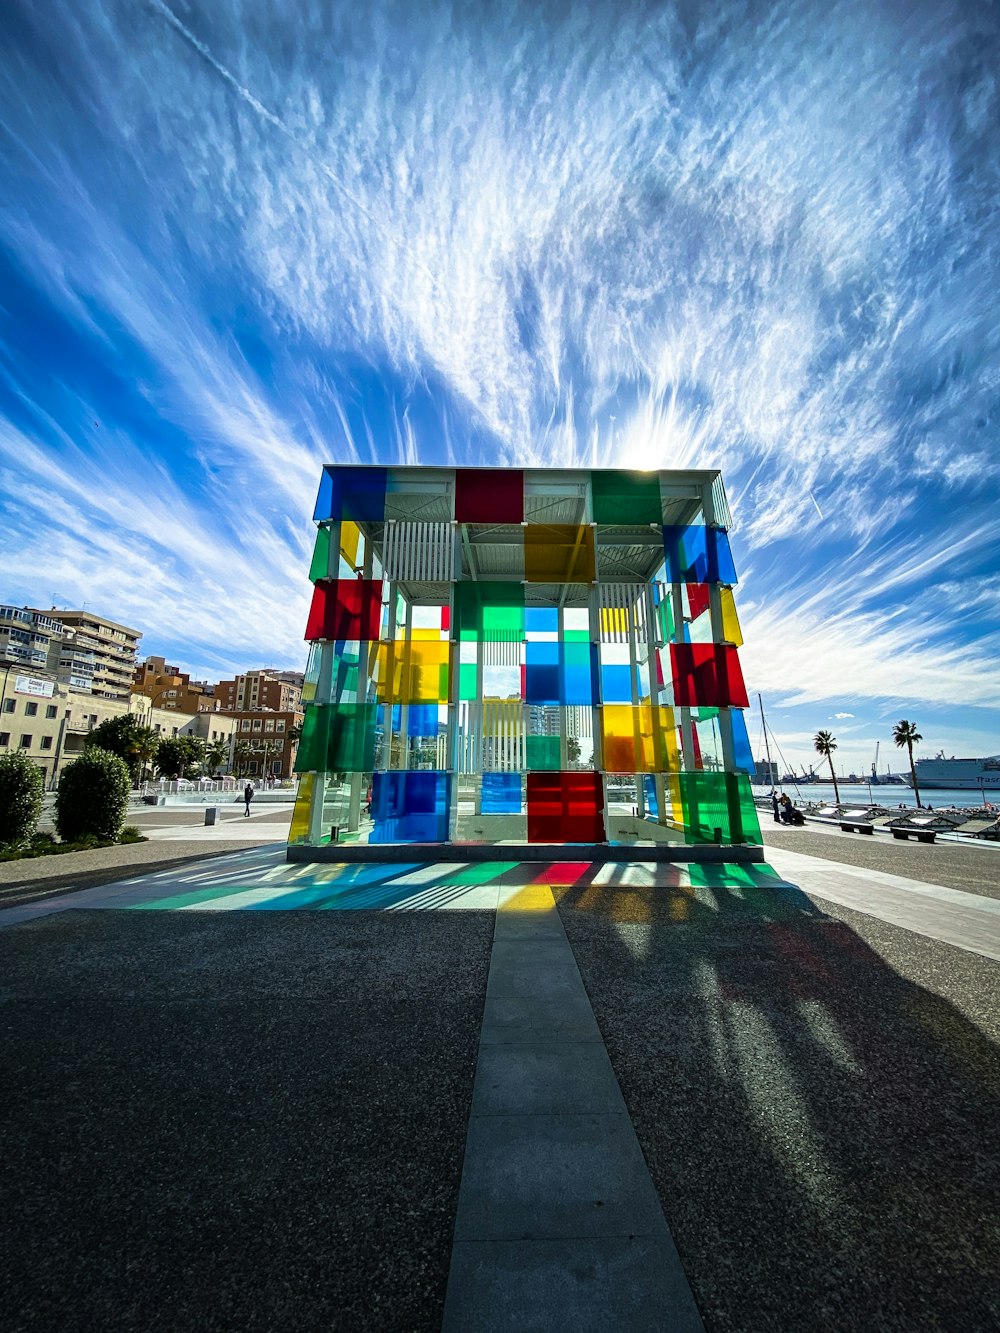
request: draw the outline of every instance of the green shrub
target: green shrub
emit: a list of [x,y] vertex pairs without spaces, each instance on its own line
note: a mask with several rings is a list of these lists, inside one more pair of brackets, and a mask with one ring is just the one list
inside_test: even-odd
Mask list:
[[117,841],[123,826],[130,792],[130,778],[128,766],[122,758],[96,747],[88,747],[77,760],[64,769],[60,779],[56,802],[56,826],[63,841],[90,846],[98,840]]
[[26,755],[16,751],[0,756],[0,847],[14,851],[30,841],[42,809],[43,779],[41,771]]
[[40,854],[46,854],[50,848],[58,845],[56,837],[50,832],[45,831],[41,832],[36,832],[31,839],[31,850]]
[[119,844],[128,844],[141,842],[147,840],[137,825],[125,825],[120,834],[118,840]]

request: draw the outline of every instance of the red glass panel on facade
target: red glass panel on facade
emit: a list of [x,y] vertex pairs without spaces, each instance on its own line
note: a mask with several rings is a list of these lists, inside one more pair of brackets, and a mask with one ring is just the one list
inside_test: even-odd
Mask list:
[[707,584],[691,583],[686,586],[689,605],[690,619],[693,621],[709,610],[710,602],[710,592]]
[[542,771],[527,773],[526,778],[528,841],[537,843],[598,842],[605,841],[602,776],[595,772],[562,772]]
[[524,517],[523,474],[520,470],[478,469],[458,469],[455,476],[456,521],[476,523],[521,523]]
[[316,583],[305,634],[306,640],[377,640],[380,634],[382,591],[382,580],[322,580]]
[[748,708],[749,702],[736,648],[728,645],[706,644],[670,644],[670,656],[675,706],[696,706]]

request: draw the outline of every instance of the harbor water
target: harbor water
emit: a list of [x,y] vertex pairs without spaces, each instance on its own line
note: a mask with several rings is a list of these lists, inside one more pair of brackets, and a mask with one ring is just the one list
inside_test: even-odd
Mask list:
[[[903,806],[913,809],[917,802],[913,790],[905,785],[869,785],[865,783],[855,784],[837,781],[841,804],[855,804],[861,806],[880,804],[891,810]],[[921,789],[920,798],[923,807],[943,808],[956,807],[960,809],[981,807],[985,801],[1000,808],[1000,785],[986,787],[983,791],[962,789]],[[787,792],[796,805],[834,803],[834,784],[826,783],[777,784],[778,793]],[[772,787],[754,784],[752,789],[755,796],[768,796]]]

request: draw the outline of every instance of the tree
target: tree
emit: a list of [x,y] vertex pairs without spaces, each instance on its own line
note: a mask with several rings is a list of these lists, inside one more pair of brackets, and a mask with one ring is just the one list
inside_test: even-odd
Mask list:
[[229,747],[227,742],[223,740],[217,740],[208,744],[205,753],[205,760],[210,769],[215,772],[222,768],[227,762],[229,755]]
[[567,737],[567,760],[570,765],[576,765],[580,759],[581,749],[579,742],[575,737]]
[[248,742],[244,741],[240,741],[235,746],[233,758],[236,772],[236,776],[244,776],[248,770],[250,761],[253,756],[252,748]]
[[204,743],[200,738],[186,736],[162,739],[157,755],[157,766],[160,773],[166,778],[177,779],[193,767],[199,768],[204,756]]
[[913,755],[913,745],[923,739],[921,734],[916,730],[916,725],[906,720],[901,720],[894,726],[892,734],[895,745],[899,748],[907,747],[912,780],[917,806],[921,805]]
[[125,761],[128,766],[133,783],[137,783],[141,778],[145,768],[154,762],[160,742],[157,732],[141,723],[132,714],[121,714],[107,719],[90,731],[84,742],[84,748],[95,747],[116,755]]
[[830,766],[831,776],[833,780],[835,796],[835,803],[839,805],[839,790],[834,769],[832,754],[838,748],[836,740],[829,731],[820,730],[814,738],[814,747],[817,752],[828,759]]
[[94,746],[84,748],[80,757],[64,769],[60,777],[56,800],[55,820],[60,837],[66,841],[74,841],[87,834],[108,840],[117,840],[124,824],[131,784],[128,767],[121,757]]
[[24,754],[18,751],[0,755],[0,848],[15,851],[29,842],[41,813],[43,797],[43,779],[41,769]]

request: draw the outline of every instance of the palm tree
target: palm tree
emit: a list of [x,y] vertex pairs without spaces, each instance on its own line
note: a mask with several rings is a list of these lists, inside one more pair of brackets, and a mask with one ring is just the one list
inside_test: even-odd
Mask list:
[[828,760],[833,781],[835,796],[835,804],[840,805],[839,792],[832,757],[832,753],[838,748],[836,740],[829,731],[820,730],[814,738],[814,748],[821,755],[825,756]]
[[249,743],[245,741],[240,741],[235,745],[233,759],[237,777],[244,775],[248,769],[250,760],[252,757],[252,749]]
[[206,750],[206,760],[211,770],[217,772],[227,762],[229,751],[228,743],[224,740],[217,740],[209,744]]
[[913,786],[917,807],[921,805],[913,755],[913,745],[923,739],[913,723],[902,719],[893,728],[893,739],[896,746],[900,748],[905,746],[908,751]]

